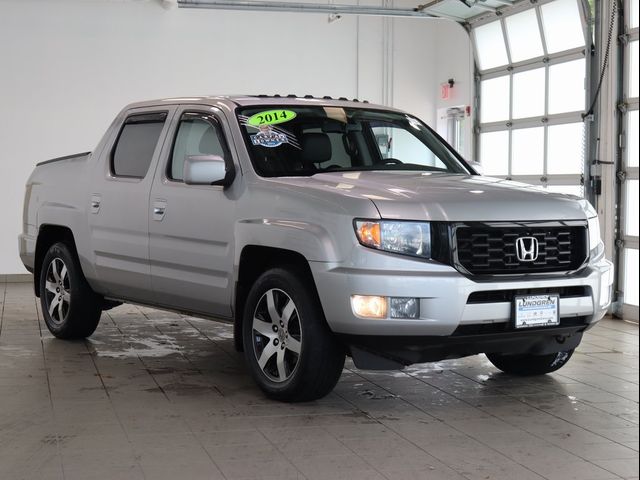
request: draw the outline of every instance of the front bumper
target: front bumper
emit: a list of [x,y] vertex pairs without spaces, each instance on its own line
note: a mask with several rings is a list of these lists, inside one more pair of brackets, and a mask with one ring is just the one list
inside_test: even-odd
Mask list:
[[507,327],[490,332],[470,334],[463,332],[448,336],[376,336],[340,335],[343,342],[349,346],[354,363],[358,368],[378,370],[399,369],[407,365],[468,356],[483,353],[506,353],[542,355],[575,349],[581,341],[583,332],[586,328],[579,316],[573,320],[564,320],[561,326],[526,330],[514,330]]
[[[323,262],[309,262],[326,318],[331,329],[338,334],[365,336],[433,336],[440,337],[453,335],[461,327],[473,325],[498,324],[507,324],[511,321],[512,303],[508,301],[494,301],[470,302],[469,298],[475,292],[487,293],[508,290],[546,289],[550,291],[581,287],[582,295],[561,296],[559,309],[561,319],[579,318],[584,327],[589,327],[602,318],[611,302],[611,286],[613,282],[613,264],[603,257],[591,263],[577,274],[560,276],[504,278],[499,277],[489,280],[476,281],[461,274],[450,266],[404,258],[396,255],[360,250],[357,262],[350,266]],[[366,319],[354,315],[351,306],[351,295],[376,295],[388,297],[414,297],[420,299],[420,319]]]

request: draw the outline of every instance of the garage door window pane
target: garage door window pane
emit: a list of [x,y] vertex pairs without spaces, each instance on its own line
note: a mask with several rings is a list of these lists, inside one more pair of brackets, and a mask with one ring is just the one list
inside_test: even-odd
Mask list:
[[512,174],[517,175],[531,175],[543,173],[544,143],[544,127],[536,127],[514,130],[512,132]]
[[639,163],[639,150],[638,146],[639,142],[639,110],[633,110],[628,112],[628,123],[626,133],[626,138],[627,142],[626,146],[627,152],[627,165],[633,167],[638,167]]
[[639,236],[639,219],[638,215],[639,213],[638,209],[639,201],[639,180],[628,180],[624,183],[626,191],[625,230],[625,236]]
[[507,53],[501,24],[500,21],[496,21],[480,26],[474,29],[474,33],[479,65],[480,70],[484,70],[508,64]]
[[634,98],[639,96],[639,59],[638,40],[630,42],[629,46],[630,50],[629,71],[629,91],[628,98]]
[[483,174],[488,175],[495,175],[504,176],[508,175],[508,167],[509,131],[498,131],[496,132],[481,133],[480,138],[480,161],[482,165]]
[[509,75],[481,81],[481,96],[482,100],[481,113],[481,122],[484,123],[509,119],[509,90],[510,86]]
[[577,0],[558,0],[541,6],[541,14],[543,29],[547,46],[548,53],[554,53],[582,46],[584,46],[585,41],[580,14],[578,8]]
[[583,58],[578,60],[552,65],[549,68],[549,113],[554,114],[568,112],[583,111],[585,107],[585,62]]
[[516,62],[544,55],[537,18],[536,12],[533,8],[521,13],[510,16],[505,19],[508,42],[512,62]]
[[545,68],[538,69],[521,72],[513,75],[513,118],[524,118],[544,115],[545,95]]
[[639,302],[639,271],[638,269],[639,257],[637,249],[625,249],[625,261],[624,266],[625,270],[624,281],[624,303],[627,304],[638,306]]
[[579,174],[583,172],[583,156],[584,140],[583,135],[584,127],[582,123],[573,123],[575,124],[555,125],[548,127],[548,145],[547,172],[551,174]]

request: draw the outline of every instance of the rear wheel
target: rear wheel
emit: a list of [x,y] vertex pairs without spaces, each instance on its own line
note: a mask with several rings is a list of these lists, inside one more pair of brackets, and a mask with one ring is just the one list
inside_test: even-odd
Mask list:
[[344,365],[345,352],[326,325],[321,306],[312,287],[299,272],[277,268],[268,271],[258,278],[248,295],[243,322],[244,351],[252,376],[267,396],[278,400],[294,402],[318,399],[329,393],[338,381]]
[[99,322],[102,309],[102,298],[91,289],[83,275],[77,256],[65,243],[56,243],[50,247],[45,256],[40,271],[40,297],[43,316],[46,324],[51,333],[58,338],[65,339],[75,339],[89,337],[95,330]]
[[506,373],[525,376],[532,375],[540,375],[550,373],[559,369],[567,363],[574,352],[574,349],[568,350],[546,355],[522,355],[486,354],[488,358],[495,367]]

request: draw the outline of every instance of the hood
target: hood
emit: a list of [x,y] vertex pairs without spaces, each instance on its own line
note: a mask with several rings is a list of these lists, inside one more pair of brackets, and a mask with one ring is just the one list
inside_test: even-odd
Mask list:
[[382,218],[412,220],[453,221],[502,221],[569,220],[586,219],[587,201],[574,196],[545,192],[534,186],[491,177],[425,172],[404,172],[360,171],[320,173],[310,177],[284,177],[269,179],[281,184],[315,190],[315,195],[337,195],[367,199],[374,203]]

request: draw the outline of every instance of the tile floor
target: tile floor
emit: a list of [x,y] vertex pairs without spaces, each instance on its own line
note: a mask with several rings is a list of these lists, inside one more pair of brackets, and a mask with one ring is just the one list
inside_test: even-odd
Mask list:
[[234,351],[229,326],[144,308],[123,305],[104,314],[97,332],[87,341],[65,342],[54,339],[45,328],[29,284],[0,284],[0,479],[260,479],[362,479],[496,480],[563,479],[597,480],[638,478],[638,325],[609,319],[587,334],[576,356],[558,373],[537,378],[515,378],[498,373],[483,356],[416,366],[403,372],[367,373],[348,365],[335,391],[323,400],[308,404],[285,405],[266,400],[247,375],[241,356]]

